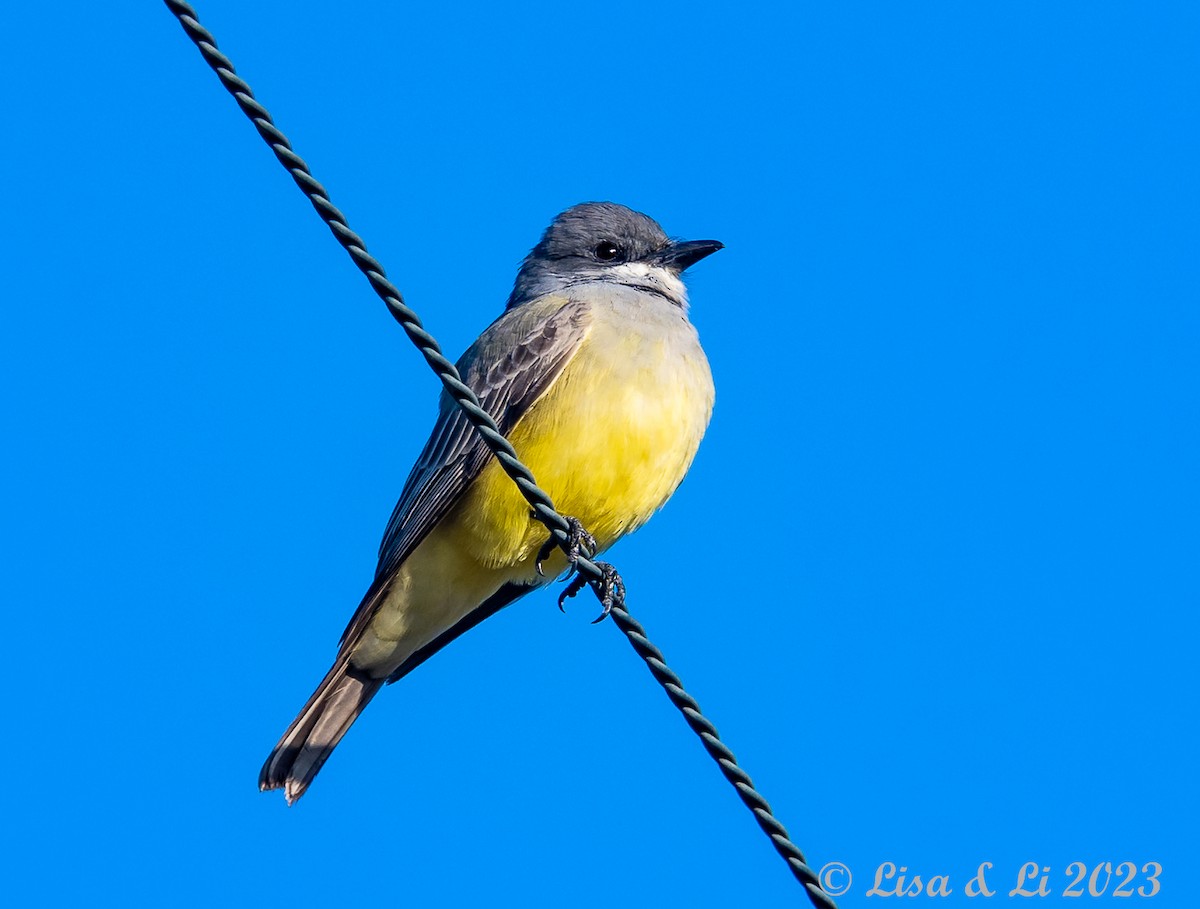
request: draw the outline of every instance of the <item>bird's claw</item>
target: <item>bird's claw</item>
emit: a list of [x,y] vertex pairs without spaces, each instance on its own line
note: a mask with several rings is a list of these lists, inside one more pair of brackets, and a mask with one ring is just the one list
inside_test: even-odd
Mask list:
[[600,569],[602,576],[600,580],[590,581],[577,573],[559,596],[558,603],[560,610],[564,610],[564,604],[567,599],[573,597],[590,583],[601,600],[602,612],[591,624],[596,624],[607,618],[615,605],[623,605],[625,594],[625,584],[612,564],[605,562],[595,562],[596,566]]
[[[598,623],[608,616],[614,606],[624,602],[625,586],[619,574],[611,564],[604,562],[594,562],[601,573],[601,578],[597,580],[587,579],[578,572],[577,564],[581,558],[592,559],[597,552],[597,542],[577,518],[567,516],[567,544],[565,552],[568,564],[564,579],[569,581],[557,600],[560,611],[565,611],[565,600],[575,597],[585,586],[591,585],[601,600],[602,612],[592,623]],[[538,551],[534,567],[540,577],[546,577],[543,565],[558,544],[552,534]]]
[[565,600],[572,598],[586,585],[587,581],[582,575],[576,574],[564,589],[558,598],[557,603],[559,610],[565,613]]
[[[568,575],[573,571],[573,567],[581,556],[590,558],[595,553],[597,544],[595,538],[585,529],[580,521],[573,517],[567,516],[568,530],[567,529],[568,544],[566,552],[568,563]],[[535,566],[538,575],[545,578],[543,564],[549,557],[557,545],[555,538],[552,534],[538,551]]]

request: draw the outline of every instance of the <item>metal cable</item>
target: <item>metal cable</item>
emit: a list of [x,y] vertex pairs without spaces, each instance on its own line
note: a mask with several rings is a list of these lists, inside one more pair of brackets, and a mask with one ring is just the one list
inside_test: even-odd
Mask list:
[[[193,6],[181,0],[163,0],[199,51],[317,212],[421,354],[531,506],[534,516],[546,526],[558,547],[573,557],[574,569],[600,597],[610,579],[602,565],[577,552],[569,553],[573,541],[571,523],[557,512],[549,495],[537,486],[530,470],[520,461],[514,449],[433,338],[422,325],[416,313],[405,304],[399,290],[387,279],[383,266],[366,251],[365,243],[348,225],[345,217],[331,202],[323,186],[312,175],[307,165],[293,150],[287,137],[276,127],[268,111],[255,98],[248,84],[236,74],[231,60],[218,50],[214,36],[199,23]],[[610,585],[611,616],[713,758],[815,905],[824,909],[836,909],[833,899],[821,889],[816,875],[744,771],[672,671],[667,666],[662,654],[648,639],[642,626],[628,613],[620,587],[614,592]]]

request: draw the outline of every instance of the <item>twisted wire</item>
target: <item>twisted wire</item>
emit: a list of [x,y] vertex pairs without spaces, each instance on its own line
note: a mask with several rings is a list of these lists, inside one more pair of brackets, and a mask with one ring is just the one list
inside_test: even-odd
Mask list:
[[784,826],[774,815],[765,799],[755,788],[748,774],[739,766],[733,753],[721,740],[715,727],[702,713],[697,702],[686,692],[679,677],[669,668],[661,651],[649,640],[643,627],[629,613],[622,602],[613,606],[610,615],[688,724],[756,820],[805,891],[813,905],[822,909],[836,909],[833,898],[822,889],[817,875],[808,864],[801,850],[791,840]]
[[[233,64],[218,48],[214,36],[199,23],[195,9],[183,0],[164,0],[204,59],[284,167],[426,361],[530,505],[535,517],[545,525],[557,545],[567,554],[572,542],[571,525],[555,508],[549,495],[538,487],[530,470],[518,458],[515,450],[435,340],[425,329],[415,312],[406,305],[399,290],[388,279],[382,265],[367,252],[364,241],[349,226],[344,215],[331,203],[328,195],[247,84],[235,71]],[[620,590],[612,602],[610,615],[709,753],[806,892],[813,905],[822,909],[837,909],[833,899],[821,889],[818,878],[741,766],[667,664],[661,652],[650,642],[643,627],[629,614]],[[601,566],[582,554],[574,553],[574,567],[600,597],[606,577]]]
[[[404,303],[401,293],[386,276],[383,266],[367,252],[363,239],[350,228],[344,215],[333,205],[324,187],[312,175],[306,163],[293,150],[290,142],[274,123],[269,112],[257,101],[249,85],[236,74],[232,62],[217,48],[214,36],[198,22],[194,8],[181,0],[164,1],[215,73],[329,229],[414,344],[450,394],[529,503],[537,519],[547,527],[557,544],[566,552],[571,540],[569,522],[557,512],[549,495],[537,485],[529,469],[519,459],[515,451],[471,389],[463,381],[454,364],[445,357],[437,341],[425,329],[416,313]],[[602,570],[585,555],[579,555],[572,564],[578,573],[597,585],[605,580]]]

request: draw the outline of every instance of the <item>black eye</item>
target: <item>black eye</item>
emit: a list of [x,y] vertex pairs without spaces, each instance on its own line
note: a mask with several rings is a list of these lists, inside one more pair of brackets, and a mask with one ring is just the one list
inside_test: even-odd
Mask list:
[[610,261],[616,259],[620,253],[619,247],[611,241],[607,240],[601,240],[594,249],[594,253],[597,258],[604,261]]

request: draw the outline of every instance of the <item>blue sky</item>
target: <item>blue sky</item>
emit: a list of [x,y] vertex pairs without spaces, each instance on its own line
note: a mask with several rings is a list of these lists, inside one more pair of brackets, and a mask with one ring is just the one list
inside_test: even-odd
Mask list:
[[[1183,905],[1195,859],[1183,847],[1198,807],[1195,736],[1200,299],[1198,10],[1191,4],[791,4],[742,10],[714,3],[465,5],[213,3],[197,11],[446,350],[456,356],[501,309],[519,262],[554,213],[578,201],[609,198],[648,212],[676,236],[721,238],[728,246],[692,273],[693,313],[717,378],[717,411],[693,470],[665,511],[611,553],[631,589],[629,602],[817,868],[837,860],[854,874],[844,905],[861,905],[881,862],[949,877],[953,905],[982,861],[1002,904],[1025,861],[1050,868],[1051,902],[1063,902],[1072,862],[1163,866],[1157,905]],[[255,790],[258,765],[320,677],[372,571],[378,538],[434,414],[435,380],[165,10],[154,3],[72,11],[29,4],[4,13],[5,294],[0,363],[2,584],[10,685],[3,756],[4,886],[19,904],[224,905],[798,905],[798,887],[620,634],[580,598],[561,616],[545,592],[488,621],[376,700],[297,808]]]

